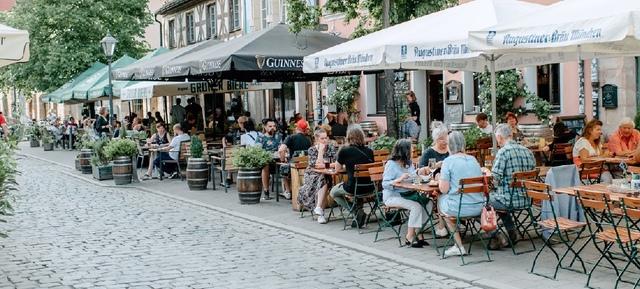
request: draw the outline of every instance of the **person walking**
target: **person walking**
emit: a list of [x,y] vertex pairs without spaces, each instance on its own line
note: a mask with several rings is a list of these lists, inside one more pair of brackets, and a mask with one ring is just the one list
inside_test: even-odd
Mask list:
[[186,111],[184,107],[182,107],[180,98],[176,98],[176,104],[172,107],[171,114],[172,120],[172,124],[180,124],[184,122],[186,114]]

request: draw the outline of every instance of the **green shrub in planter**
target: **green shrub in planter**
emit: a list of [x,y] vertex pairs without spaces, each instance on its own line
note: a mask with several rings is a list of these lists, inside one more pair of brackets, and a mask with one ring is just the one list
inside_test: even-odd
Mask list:
[[477,126],[475,126],[463,132],[463,135],[465,139],[466,149],[471,149],[476,147],[477,143],[477,141],[481,138],[488,136],[488,134],[486,134],[480,130]]
[[107,165],[108,164],[110,160],[105,153],[105,149],[108,144],[110,143],[110,139],[100,139],[102,140],[98,140],[91,143],[91,149],[93,150],[94,156],[91,161],[92,165],[99,166]]
[[397,140],[395,138],[385,135],[381,135],[375,140],[371,143],[371,148],[374,150],[380,150],[385,149],[391,152]]
[[43,127],[40,129],[41,133],[41,139],[43,144],[51,144],[54,142],[54,138],[51,132],[45,128]]
[[203,152],[204,150],[202,142],[199,137],[195,135],[191,137],[190,151],[192,159],[193,158],[202,158]]
[[113,160],[118,157],[130,157],[136,156],[138,151],[136,142],[128,139],[116,139],[109,142],[104,148],[104,154],[108,160]]
[[265,150],[259,147],[242,147],[234,150],[233,158],[232,160],[235,167],[239,169],[257,169],[262,168],[269,163],[272,159],[272,154]]

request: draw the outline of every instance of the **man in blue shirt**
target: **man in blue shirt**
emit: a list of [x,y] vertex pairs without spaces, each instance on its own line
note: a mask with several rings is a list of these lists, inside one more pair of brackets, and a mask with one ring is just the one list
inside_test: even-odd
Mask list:
[[[264,128],[264,133],[258,137],[255,144],[260,146],[267,151],[273,154],[274,159],[284,160],[284,155],[278,152],[279,147],[281,143],[281,139],[280,135],[276,134],[276,124],[274,120],[270,119],[265,122]],[[264,194],[263,199],[267,200],[271,199],[269,192],[269,186],[270,172],[275,170],[275,166],[273,162],[264,167],[261,175],[262,179],[263,191]]]

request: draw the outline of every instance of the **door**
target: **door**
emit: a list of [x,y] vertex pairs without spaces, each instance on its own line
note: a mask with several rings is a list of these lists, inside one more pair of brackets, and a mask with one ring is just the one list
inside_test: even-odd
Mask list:
[[444,107],[443,84],[443,74],[428,74],[427,90],[428,94],[427,96],[428,110],[428,132],[430,133],[431,122],[434,120],[443,121],[444,117]]

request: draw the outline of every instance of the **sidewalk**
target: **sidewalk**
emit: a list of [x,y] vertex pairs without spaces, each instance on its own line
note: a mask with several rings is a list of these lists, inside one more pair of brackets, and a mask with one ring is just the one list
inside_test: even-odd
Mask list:
[[[265,224],[281,227],[294,232],[319,238],[334,243],[351,247],[357,250],[402,262],[472,283],[479,287],[508,288],[584,288],[586,275],[560,269],[557,281],[552,280],[527,273],[530,269],[535,252],[514,256],[509,248],[498,251],[491,251],[493,262],[460,266],[460,259],[455,256],[442,261],[433,248],[428,246],[422,249],[412,249],[398,246],[397,240],[389,240],[373,243],[374,235],[370,233],[360,234],[355,230],[342,230],[343,220],[332,220],[328,224],[320,225],[309,217],[310,213],[305,213],[305,218],[301,219],[299,212],[292,210],[290,201],[283,199],[278,202],[274,200],[262,201],[257,205],[240,205],[233,186],[226,195],[222,188],[217,186],[215,192],[211,188],[211,183],[206,191],[190,191],[186,183],[179,180],[150,180],[131,185],[141,189],[197,203],[221,211],[228,211],[231,217],[238,216],[256,219]],[[62,151],[44,152],[42,148],[30,148],[27,143],[22,143],[20,154],[46,160],[65,166],[62,170],[75,176],[91,179],[91,175],[83,175],[74,169],[74,161],[78,151]],[[612,288],[616,276],[613,270],[599,268],[592,281],[593,287]],[[550,254],[543,254],[538,263],[537,271],[548,273],[553,271],[549,267],[553,258]],[[473,255],[469,257],[469,261],[478,260],[482,257],[479,247],[474,247]],[[522,242],[517,245],[522,250],[529,248],[530,244]],[[108,180],[99,183],[103,185],[113,186],[113,181]],[[385,231],[382,238],[391,237],[391,232]],[[632,288],[627,284],[623,283],[619,288]],[[370,229],[377,227],[374,222],[368,225]],[[594,256],[588,256],[585,260],[592,260]],[[536,246],[542,246],[538,239]],[[587,270],[592,266],[587,263]]]

